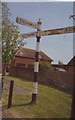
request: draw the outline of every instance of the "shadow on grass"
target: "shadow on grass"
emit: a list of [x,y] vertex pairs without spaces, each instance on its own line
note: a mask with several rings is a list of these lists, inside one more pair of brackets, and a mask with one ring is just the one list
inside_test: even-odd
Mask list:
[[7,107],[9,106],[5,105],[3,106],[2,107],[2,111],[7,110],[9,108]]
[[[36,105],[31,102],[29,102],[27,103],[16,104],[12,104],[12,106],[10,108],[20,107],[25,106],[29,106]],[[3,106],[2,107],[2,111],[9,109],[7,105]]]
[[17,107],[28,106],[37,105],[31,102],[29,102],[27,103],[17,104],[13,104],[12,107]]

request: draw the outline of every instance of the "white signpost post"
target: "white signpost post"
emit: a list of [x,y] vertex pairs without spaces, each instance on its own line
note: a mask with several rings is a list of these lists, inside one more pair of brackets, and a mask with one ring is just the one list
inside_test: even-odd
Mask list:
[[17,17],[16,20],[17,23],[30,27],[37,29],[37,30],[38,31],[34,32],[23,34],[22,35],[23,38],[36,37],[37,38],[36,47],[36,54],[34,66],[34,85],[32,95],[32,99],[31,103],[37,104],[36,103],[37,93],[38,87],[38,83],[37,79],[39,68],[39,50],[40,40],[41,36],[56,35],[62,34],[73,33],[75,32],[75,26],[65,27],[63,28],[53,29],[41,31],[41,22],[39,21],[36,23],[30,21]]

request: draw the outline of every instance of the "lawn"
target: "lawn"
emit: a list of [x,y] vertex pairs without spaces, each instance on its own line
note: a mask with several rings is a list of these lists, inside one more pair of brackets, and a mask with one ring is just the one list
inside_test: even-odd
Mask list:
[[[38,89],[37,104],[35,105],[28,104],[31,100],[32,95],[31,94],[29,95],[24,95],[18,94],[14,92],[13,97],[12,108],[11,106],[10,112],[14,114],[14,117],[19,118],[70,118],[71,108],[71,102],[72,100],[71,95],[61,91],[55,89],[44,85],[40,85],[39,83]],[[29,91],[32,91],[33,86],[32,82],[27,82],[27,80],[25,80],[18,78],[11,77],[7,76],[6,79],[10,80],[14,80],[16,86],[19,86]],[[9,87],[5,85],[4,88],[2,97],[3,101],[3,106],[6,106],[7,104],[7,87]],[[10,116],[9,117],[10,119]]]

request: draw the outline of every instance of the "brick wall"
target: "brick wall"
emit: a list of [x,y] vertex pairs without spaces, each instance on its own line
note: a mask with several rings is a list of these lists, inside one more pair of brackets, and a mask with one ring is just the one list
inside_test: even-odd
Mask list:
[[[47,69],[46,70],[42,69],[41,69],[38,74],[38,82],[44,84],[49,85],[53,85],[69,91],[72,91],[73,83],[73,73],[66,72],[52,71],[51,71]],[[15,67],[11,66],[10,69],[10,75],[13,76],[28,79],[26,80],[33,81],[34,79],[34,74],[32,66],[31,68],[27,68]]]
[[29,64],[34,64],[34,59],[24,58],[20,57],[16,57],[15,60],[15,65],[17,63],[31,65]]
[[30,67],[26,68],[24,67],[20,67],[16,66],[18,67],[12,66],[10,66],[9,74],[12,76],[23,78],[30,80],[30,77],[32,81],[33,77],[33,68],[28,68]]
[[75,70],[75,65],[68,65],[67,67],[66,65],[66,70],[69,72],[74,72]]

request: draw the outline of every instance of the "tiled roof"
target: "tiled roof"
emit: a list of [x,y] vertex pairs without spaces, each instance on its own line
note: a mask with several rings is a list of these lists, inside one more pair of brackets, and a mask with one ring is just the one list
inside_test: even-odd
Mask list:
[[[36,51],[32,49],[26,48],[21,48],[16,54],[15,56],[21,56],[22,57],[34,59],[35,57],[35,55]],[[40,51],[39,55],[40,59],[44,60],[53,61],[53,60],[44,53],[41,51]]]

